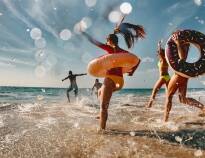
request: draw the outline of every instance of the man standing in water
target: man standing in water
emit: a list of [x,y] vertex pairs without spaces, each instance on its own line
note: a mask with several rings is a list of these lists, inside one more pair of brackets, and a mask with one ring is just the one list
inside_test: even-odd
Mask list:
[[90,94],[92,94],[94,89],[95,89],[95,93],[97,97],[97,99],[99,95],[97,94],[99,94],[98,91],[101,87],[102,85],[103,84],[99,82],[99,79],[96,79],[94,84],[92,88],[92,93]]
[[72,71],[69,71],[69,74],[66,78],[62,79],[62,82],[65,80],[69,79],[70,81],[70,85],[68,89],[67,90],[67,96],[69,103],[70,101],[69,92],[73,90],[74,88],[74,93],[76,98],[78,94],[78,87],[76,81],[76,77],[79,76],[88,75],[86,73],[82,74],[73,74]]

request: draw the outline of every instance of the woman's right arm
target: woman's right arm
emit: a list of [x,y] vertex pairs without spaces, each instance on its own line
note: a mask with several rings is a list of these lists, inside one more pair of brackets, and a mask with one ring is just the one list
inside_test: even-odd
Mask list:
[[83,35],[93,44],[109,52],[113,50],[110,48],[111,47],[98,41],[93,38],[88,34],[86,32],[82,32]]

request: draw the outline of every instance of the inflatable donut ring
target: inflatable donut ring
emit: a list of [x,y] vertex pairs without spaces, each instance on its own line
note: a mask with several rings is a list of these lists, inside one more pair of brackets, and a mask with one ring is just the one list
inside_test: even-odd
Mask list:
[[110,78],[114,81],[118,88],[118,89],[122,88],[124,81],[123,82],[123,77],[121,77],[113,75],[109,75],[108,76],[107,71],[113,68],[121,67],[122,68],[122,72],[125,73],[129,72],[132,68],[138,64],[139,64],[140,60],[136,55],[129,53],[117,53],[115,54],[107,54],[99,57],[91,61],[88,65],[88,73],[96,77],[106,77]]
[[200,53],[200,57],[199,60],[193,63],[189,63],[184,60],[180,60],[178,53],[178,49],[176,44],[172,39],[173,35],[170,37],[166,45],[165,53],[166,59],[169,65],[173,68],[176,73],[186,78],[196,77],[205,73],[205,35],[197,31],[193,30],[182,30],[184,31],[179,31],[176,35],[180,41],[184,42],[185,43],[190,43],[196,45],[199,49]]

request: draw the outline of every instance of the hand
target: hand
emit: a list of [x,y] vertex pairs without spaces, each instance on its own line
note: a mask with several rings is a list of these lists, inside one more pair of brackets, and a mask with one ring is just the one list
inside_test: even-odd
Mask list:
[[114,29],[114,33],[119,33],[120,31],[119,27],[117,27]]
[[174,33],[172,37],[172,39],[178,46],[180,43],[178,37],[178,36],[179,35]]
[[162,40],[161,40],[159,41],[158,42],[158,48],[161,48]]

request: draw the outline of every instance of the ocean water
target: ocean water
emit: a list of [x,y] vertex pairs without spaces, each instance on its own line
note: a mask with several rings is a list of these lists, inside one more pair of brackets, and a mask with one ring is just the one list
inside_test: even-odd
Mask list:
[[[145,106],[148,102],[152,89],[124,89],[113,94],[109,108],[109,116],[105,133],[98,132],[98,121],[96,118],[99,112],[99,102],[95,95],[91,95],[90,89],[79,89],[79,95],[76,99],[73,92],[70,93],[71,99],[71,103],[67,103],[66,93],[66,89],[60,88],[9,87],[0,87],[0,157],[81,157],[100,157],[104,158],[113,157],[183,157],[189,158],[194,157],[205,157],[205,119],[199,115],[200,111],[199,109],[184,105],[179,103],[177,95],[174,97],[172,110],[170,114],[169,122],[165,123],[162,121],[164,109],[165,93],[164,89],[160,90],[151,109],[146,109]],[[188,89],[188,96],[199,100],[205,104],[205,89]]]

